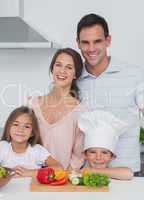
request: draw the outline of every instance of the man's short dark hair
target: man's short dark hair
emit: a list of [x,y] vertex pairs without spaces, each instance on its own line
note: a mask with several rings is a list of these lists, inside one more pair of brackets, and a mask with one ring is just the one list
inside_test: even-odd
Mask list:
[[96,14],[91,13],[91,14],[86,15],[83,17],[82,17],[77,26],[77,39],[79,40],[80,33],[83,28],[90,27],[97,25],[103,26],[101,27],[103,28],[105,37],[107,37],[109,34],[109,30],[108,25],[105,19],[102,17]]

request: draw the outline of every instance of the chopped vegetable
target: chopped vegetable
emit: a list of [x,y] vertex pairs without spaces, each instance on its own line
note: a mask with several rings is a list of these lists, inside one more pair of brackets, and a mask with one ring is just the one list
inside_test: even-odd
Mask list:
[[40,183],[44,184],[48,184],[54,186],[64,185],[64,184],[68,183],[68,180],[66,176],[67,175],[65,171],[61,170],[58,174],[58,170],[57,173],[53,168],[47,167],[48,168],[43,168],[39,169],[37,175],[37,179]]
[[63,178],[67,178],[68,176],[68,172],[64,170],[55,170],[55,179],[58,180]]
[[84,169],[82,173],[83,176],[87,176],[90,172],[90,170],[86,169]]
[[8,175],[8,171],[6,170],[7,169],[1,166],[0,167],[0,177],[6,177]]
[[53,180],[54,182],[55,172],[54,174],[54,169],[49,167],[45,168],[43,168],[39,169],[37,175],[37,179],[40,183],[44,184],[48,184],[52,182]]
[[64,177],[65,178],[58,179],[60,180],[55,180],[50,183],[50,185],[54,186],[58,186],[67,184],[68,183],[68,179]]
[[83,178],[84,177],[74,177],[71,179],[71,183],[74,185],[84,185]]
[[95,173],[91,172],[89,173],[85,176],[84,177],[83,182],[84,180],[84,185],[91,186],[101,187],[104,186],[108,186],[110,182],[110,180],[108,176],[104,174],[99,173]]
[[68,177],[70,181],[74,178],[77,177],[82,177],[82,174],[77,172],[73,170],[73,172],[72,170]]

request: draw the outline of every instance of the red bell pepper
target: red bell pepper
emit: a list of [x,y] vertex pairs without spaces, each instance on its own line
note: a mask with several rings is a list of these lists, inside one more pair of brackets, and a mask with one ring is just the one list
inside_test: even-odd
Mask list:
[[64,185],[68,183],[68,180],[65,176],[64,178],[60,178],[62,179],[52,181],[49,185],[53,186],[57,186]]
[[44,184],[48,184],[54,181],[55,176],[55,172],[53,168],[47,167],[48,168],[43,168],[39,169],[37,175],[37,179],[40,183]]

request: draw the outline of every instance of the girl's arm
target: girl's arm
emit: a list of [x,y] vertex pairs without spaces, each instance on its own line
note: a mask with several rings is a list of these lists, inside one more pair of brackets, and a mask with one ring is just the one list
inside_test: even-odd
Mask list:
[[[36,177],[37,175],[38,169],[28,169],[21,166],[16,166],[13,170],[15,171],[16,175],[20,176],[21,177]],[[53,160],[52,156],[49,156],[45,162],[48,167],[53,167],[53,168],[58,170],[59,169],[63,169],[60,163],[54,159]]]
[[133,173],[131,169],[127,167],[113,167],[113,168],[97,169],[89,168],[85,168],[82,170],[87,170],[92,172],[101,173],[102,173],[109,176],[111,178],[121,180],[131,180],[133,177]]
[[53,158],[51,154],[49,153],[47,149],[42,146],[37,144],[34,148],[35,148],[35,154],[37,157],[37,163],[42,163],[48,166],[49,168],[49,166],[54,167],[54,166],[59,167],[63,168],[62,167],[61,163],[57,161],[57,160]]
[[28,169],[21,166],[16,166],[13,170],[15,171],[16,175],[17,175],[21,177],[36,177],[37,173],[38,170],[36,169]]
[[62,168],[62,165],[59,163],[61,162],[59,162],[52,157],[53,156],[47,156],[49,157],[45,160],[45,164],[49,166]]

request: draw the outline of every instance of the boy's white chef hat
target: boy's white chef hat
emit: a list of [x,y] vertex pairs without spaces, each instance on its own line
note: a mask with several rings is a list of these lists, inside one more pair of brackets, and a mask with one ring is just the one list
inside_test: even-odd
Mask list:
[[119,119],[113,115],[111,113],[99,110],[94,111],[88,112],[83,113],[78,122],[78,125],[79,127],[85,134],[84,150],[95,147],[104,148],[109,150],[113,153],[115,154],[115,149],[119,136],[126,132],[127,127],[128,129],[128,124],[123,121]]

